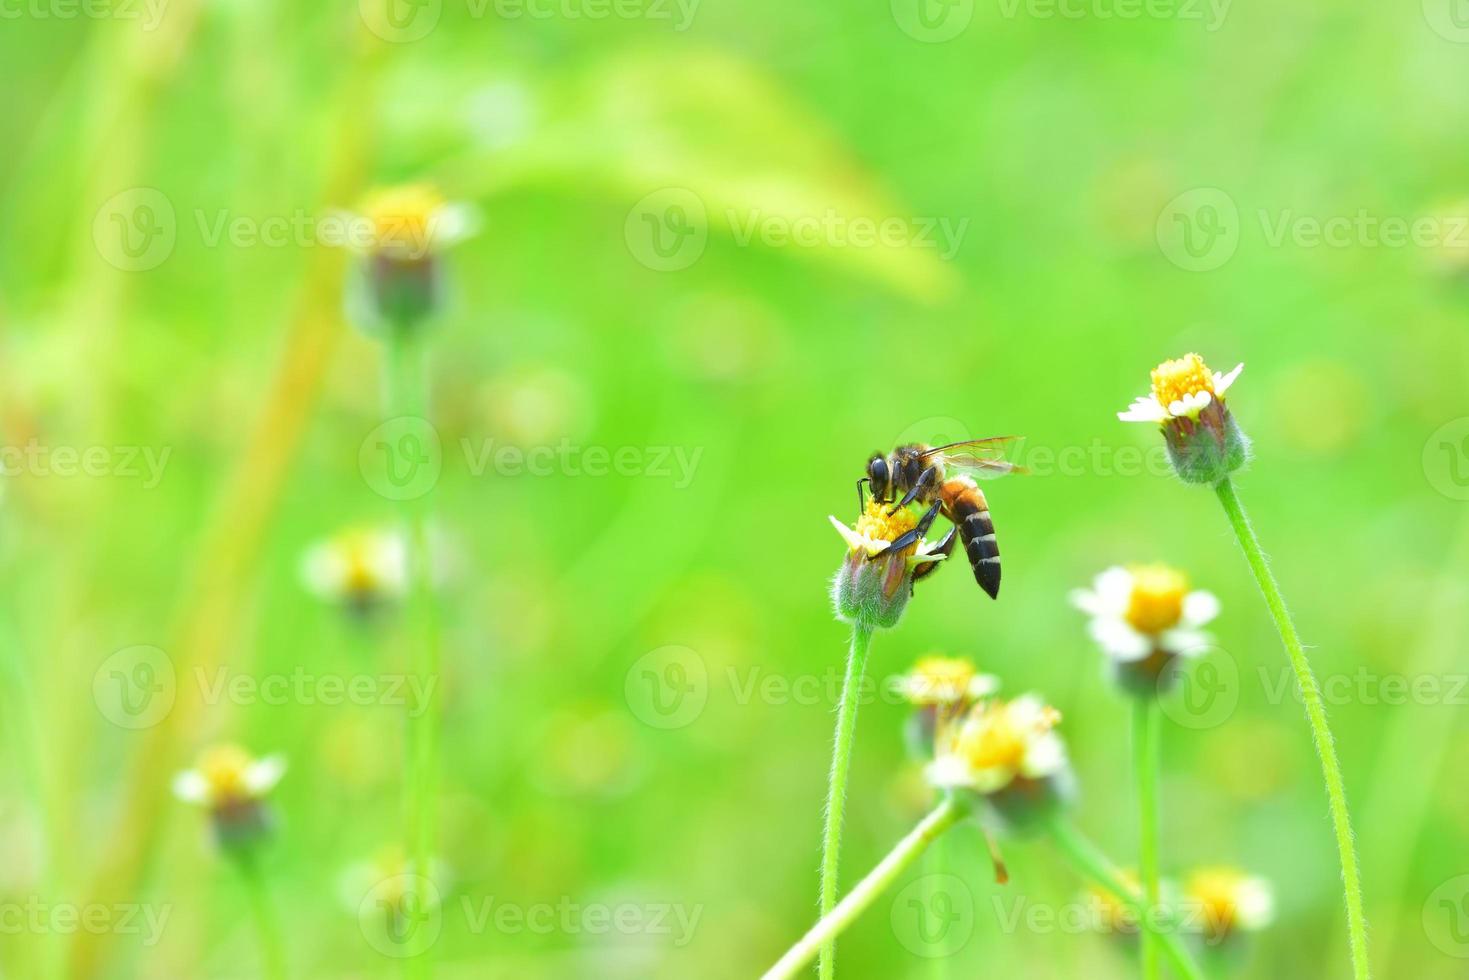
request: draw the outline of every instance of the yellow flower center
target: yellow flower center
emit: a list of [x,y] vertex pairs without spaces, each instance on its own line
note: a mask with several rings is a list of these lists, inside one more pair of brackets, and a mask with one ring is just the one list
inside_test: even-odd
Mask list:
[[857,533],[873,540],[892,541],[916,526],[917,520],[909,508],[901,508],[896,513],[888,514],[889,505],[874,500],[869,500],[865,511],[858,519],[855,526]]
[[1008,769],[1020,769],[1031,741],[1035,736],[1049,732],[1060,720],[1060,713],[1053,708],[1047,708],[1033,724],[1024,724],[1008,704],[996,704],[981,709],[960,730],[956,747],[958,753],[976,770],[1003,768]]
[[1239,897],[1248,880],[1246,875],[1232,868],[1219,867],[1201,869],[1189,877],[1185,889],[1188,899],[1196,905],[1206,929],[1213,935],[1225,935],[1233,929],[1239,916]]
[[1158,564],[1132,568],[1133,585],[1125,616],[1128,623],[1141,633],[1155,635],[1177,626],[1182,618],[1184,601],[1189,584],[1185,574],[1165,565]]
[[202,755],[198,764],[198,770],[209,786],[213,798],[219,801],[244,800],[250,795],[246,785],[246,773],[254,761],[250,755],[238,746],[226,744],[211,748]]
[[1190,353],[1179,359],[1165,361],[1151,372],[1153,394],[1157,401],[1165,408],[1189,395],[1204,391],[1216,395],[1213,374],[1198,353]]
[[927,657],[920,660],[913,669],[908,691],[910,700],[919,705],[952,704],[963,700],[968,692],[976,672],[974,666],[968,661],[961,658]]
[[423,183],[382,189],[373,193],[362,203],[361,212],[370,224],[374,250],[389,250],[420,257],[428,250],[433,224],[446,202],[434,188]]

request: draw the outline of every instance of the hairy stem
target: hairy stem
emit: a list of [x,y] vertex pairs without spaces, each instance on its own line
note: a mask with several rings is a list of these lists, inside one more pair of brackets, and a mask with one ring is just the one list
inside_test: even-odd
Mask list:
[[1289,657],[1305,707],[1317,753],[1321,764],[1340,861],[1355,980],[1369,980],[1370,970],[1367,953],[1366,924],[1357,858],[1342,775],[1318,686],[1278,585],[1232,482],[1227,478],[1217,485],[1216,492],[1262,593]]
[[829,947],[838,935],[854,922],[930,844],[967,812],[952,796],[947,798],[907,835],[831,910],[827,913],[772,967],[763,976],[763,980],[782,980],[796,976],[821,950]]
[[[825,815],[820,888],[820,914],[824,918],[834,909],[837,894],[839,859],[847,781],[857,716],[859,690],[871,644],[873,627],[859,622],[854,624],[838,713]],[[834,974],[835,937],[837,930],[820,947],[819,980],[831,980]]]
[[[419,679],[426,703],[414,703],[406,724],[405,821],[410,870],[420,883],[430,878],[437,822],[439,699],[436,695],[441,664],[439,625],[432,590],[428,499],[426,493],[399,500],[399,510],[406,546],[408,581],[406,612],[411,672]],[[411,417],[427,421],[427,379],[423,343],[411,328],[395,330],[386,347],[386,400],[389,417]],[[414,977],[427,979],[432,973],[431,947],[405,961],[405,972]]]
[[1179,974],[1187,980],[1204,980],[1204,975],[1181,941],[1175,925],[1158,907],[1143,908],[1141,895],[1126,884],[1115,867],[1096,846],[1084,837],[1064,818],[1058,817],[1050,823],[1051,836],[1058,847],[1081,873],[1109,892],[1136,914],[1142,930],[1151,935]]
[[[1160,727],[1160,714],[1156,698],[1151,696],[1135,697],[1133,720],[1134,773],[1137,785],[1139,808],[1139,873],[1146,907],[1151,910],[1160,908],[1158,853],[1158,783],[1160,763],[1159,731]],[[1145,930],[1140,935],[1142,974],[1145,980],[1158,980],[1160,967],[1158,944],[1152,934]]]

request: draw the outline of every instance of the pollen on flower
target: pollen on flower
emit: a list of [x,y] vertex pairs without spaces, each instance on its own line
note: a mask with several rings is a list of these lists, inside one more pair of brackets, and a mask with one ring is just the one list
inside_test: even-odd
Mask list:
[[1216,394],[1213,374],[1198,353],[1190,353],[1179,359],[1165,361],[1151,372],[1153,394],[1159,404],[1165,407],[1181,402],[1201,392],[1207,392],[1211,397]]
[[1188,578],[1183,573],[1167,565],[1155,564],[1132,568],[1133,581],[1125,616],[1126,621],[1139,632],[1150,635],[1160,634],[1178,625],[1182,619],[1185,599],[1189,588]]
[[890,506],[874,499],[869,501],[863,514],[858,518],[855,527],[858,534],[875,541],[893,541],[916,526],[917,520],[909,508],[901,508],[892,514],[888,513]]
[[999,768],[1018,769],[1022,766],[1031,740],[1048,732],[1060,722],[1062,715],[1055,709],[1047,706],[1034,718],[1020,717],[1010,704],[1000,704],[980,709],[959,731],[956,751],[975,769],[992,769]]
[[217,800],[236,800],[248,798],[251,794],[247,784],[247,773],[254,761],[246,751],[232,743],[211,747],[199,758],[198,771],[207,784],[213,797]]
[[937,704],[946,705],[962,701],[968,694],[977,672],[970,661],[960,658],[929,656],[921,659],[915,664],[907,686],[908,698],[916,704],[925,705]]
[[435,221],[447,203],[435,188],[426,184],[411,184],[376,190],[361,204],[361,212],[369,224],[374,245],[378,249],[389,248],[400,249],[419,254],[426,250]]

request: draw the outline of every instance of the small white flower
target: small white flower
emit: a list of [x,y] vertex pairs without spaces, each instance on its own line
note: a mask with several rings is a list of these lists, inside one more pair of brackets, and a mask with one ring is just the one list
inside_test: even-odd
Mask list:
[[964,788],[983,794],[997,793],[1018,778],[1038,780],[1058,774],[1068,765],[1064,743],[1054,729],[1061,715],[1035,695],[1025,695],[1011,702],[987,701],[977,704],[927,768],[926,773],[931,784],[942,789]]
[[177,773],[172,784],[173,792],[181,801],[214,810],[224,806],[263,799],[276,787],[286,771],[286,762],[282,756],[274,755],[256,759],[237,746],[225,744],[213,747],[202,754],[195,768]]
[[1221,607],[1216,597],[1204,590],[1189,591],[1183,573],[1159,564],[1131,569],[1113,566],[1096,577],[1091,590],[1077,589],[1070,596],[1072,604],[1090,616],[1089,632],[1106,653],[1122,663],[1143,660],[1156,650],[1186,656],[1198,654],[1213,638],[1201,628],[1216,618]]
[[406,590],[407,580],[406,548],[402,535],[395,530],[355,528],[351,529],[310,547],[302,558],[301,579],[309,591],[327,601],[369,605],[380,601],[400,598]]
[[971,703],[996,692],[999,688],[999,679],[993,675],[976,672],[972,663],[965,659],[932,656],[920,659],[909,673],[900,678],[899,690],[910,703],[920,706],[950,706]]
[[397,260],[414,262],[439,253],[477,234],[480,226],[479,212],[470,204],[446,201],[435,188],[426,184],[410,184],[378,189],[364,199],[358,212],[337,211],[332,216],[342,223],[346,231],[343,243],[352,251],[367,255],[382,255]]
[[1197,354],[1191,354],[1184,358],[1166,362],[1153,372],[1153,388],[1148,395],[1137,398],[1126,411],[1117,414],[1121,421],[1162,423],[1174,418],[1197,419],[1216,397],[1222,402],[1225,393],[1244,370],[1242,362],[1228,373],[1211,372]]
[[1219,941],[1238,931],[1253,932],[1267,927],[1274,920],[1274,898],[1272,885],[1265,879],[1228,866],[1200,868],[1187,878],[1183,887],[1185,910],[1211,941]]

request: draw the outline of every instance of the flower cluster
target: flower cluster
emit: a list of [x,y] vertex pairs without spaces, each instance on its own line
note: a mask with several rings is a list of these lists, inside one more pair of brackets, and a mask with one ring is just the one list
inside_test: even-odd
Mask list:
[[283,757],[275,755],[257,759],[235,744],[221,744],[209,748],[202,753],[193,769],[180,772],[173,781],[173,791],[180,800],[204,808],[210,816],[216,840],[226,851],[237,853],[247,851],[267,837],[273,826],[273,816],[267,804],[267,797],[285,774],[286,764]]
[[833,517],[829,519],[848,546],[848,552],[833,584],[833,603],[839,619],[872,627],[891,627],[898,622],[912,594],[915,573],[923,566],[941,560],[944,556],[933,552],[934,544],[922,539],[902,548],[892,548],[892,544],[917,527],[917,518],[909,508],[889,512],[889,506],[874,499],[869,500],[853,528]]
[[407,560],[404,536],[396,530],[373,528],[351,528],[310,547],[303,557],[301,569],[302,581],[309,591],[326,601],[342,605],[353,613],[364,615],[403,596],[407,586]]

